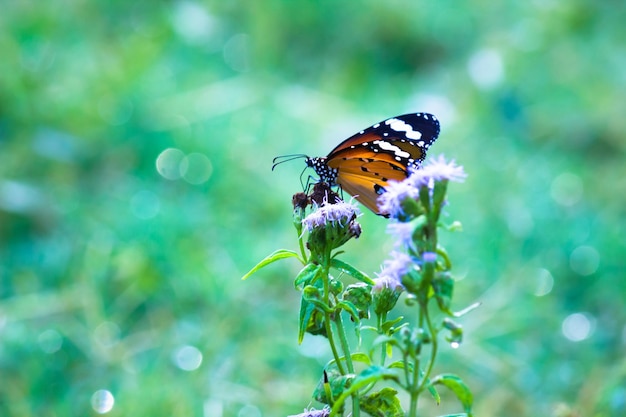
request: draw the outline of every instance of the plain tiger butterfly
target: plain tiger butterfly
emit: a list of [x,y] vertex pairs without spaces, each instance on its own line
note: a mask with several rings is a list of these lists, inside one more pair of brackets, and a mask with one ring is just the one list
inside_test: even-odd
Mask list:
[[321,181],[328,183],[331,187],[336,186],[350,194],[376,214],[383,215],[377,207],[377,197],[385,191],[385,187],[390,180],[400,181],[408,177],[410,168],[419,168],[425,157],[428,149],[437,139],[440,129],[439,122],[435,116],[427,113],[411,113],[390,118],[375,124],[370,127],[355,134],[339,144],[325,157],[309,157],[305,155],[289,155],[275,158],[273,168],[278,164],[294,158],[303,157],[307,166],[314,169]]

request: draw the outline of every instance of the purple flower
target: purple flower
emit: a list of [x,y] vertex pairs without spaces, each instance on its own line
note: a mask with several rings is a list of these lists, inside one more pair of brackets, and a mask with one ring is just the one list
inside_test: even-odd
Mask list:
[[395,238],[394,247],[397,248],[414,248],[413,235],[414,230],[416,226],[411,222],[405,222],[391,221],[387,226],[386,231]]
[[457,165],[453,159],[446,163],[444,155],[439,155],[438,157],[429,159],[428,163],[419,169],[411,169],[411,173],[406,181],[410,182],[413,186],[418,188],[424,186],[432,186],[432,182],[445,180],[449,181],[462,182],[467,176],[462,166]]
[[410,175],[404,180],[400,182],[390,181],[385,188],[385,192],[378,197],[378,206],[381,212],[388,214],[395,219],[405,215],[403,207],[403,202],[409,198],[415,200],[419,199],[419,189],[426,186],[431,192],[434,187],[435,182],[448,181],[462,182],[467,176],[462,166],[456,165],[454,159],[446,163],[445,156],[441,155],[436,158],[431,158],[423,167],[413,167],[409,168]]
[[437,254],[434,252],[425,252],[422,254],[422,258],[424,262],[428,262],[431,263],[436,261],[437,259]]
[[328,417],[330,414],[330,408],[327,406],[323,407],[325,408],[318,410],[313,409],[315,408],[308,409],[310,410],[305,409],[303,413],[295,415],[287,416],[290,417]]
[[385,289],[389,289],[393,291],[400,291],[404,288],[401,283],[394,277],[387,275],[380,275],[374,279],[375,284],[372,288],[372,293],[380,293]]
[[418,195],[418,188],[406,180],[399,182],[393,181],[389,181],[388,185],[385,188],[385,192],[378,197],[378,207],[382,213],[387,213],[392,217],[397,218],[399,214],[403,214],[402,203],[406,198],[416,199]]
[[359,209],[352,202],[348,203],[342,201],[336,204],[324,204],[303,219],[302,224],[307,230],[309,232],[318,227],[324,227],[329,223],[333,224],[337,223],[344,225],[360,215]]
[[372,289],[372,298],[374,311],[378,316],[392,310],[396,304],[399,297],[404,290],[402,279],[411,269],[413,264],[412,258],[405,253],[394,251],[391,254],[392,259],[385,261],[384,266],[376,279],[374,279],[375,283]]
[[413,259],[407,254],[402,252],[392,251],[390,255],[392,259],[386,260],[380,273],[377,274],[379,278],[373,279],[376,283],[373,288],[373,292],[380,291],[384,288],[388,288],[394,290],[396,290],[403,287],[401,282],[403,275],[409,272],[413,264]]

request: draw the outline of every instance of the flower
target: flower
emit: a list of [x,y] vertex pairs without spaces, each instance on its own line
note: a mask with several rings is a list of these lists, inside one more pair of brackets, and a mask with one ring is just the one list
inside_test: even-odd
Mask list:
[[436,262],[437,258],[437,254],[434,252],[424,252],[422,255],[423,261],[425,262],[429,262],[431,263]]
[[418,189],[406,180],[399,182],[393,181],[389,181],[388,185],[385,187],[385,191],[378,198],[378,207],[381,213],[389,214],[392,217],[397,218],[400,214],[404,214],[404,210],[401,204],[407,199],[416,199],[418,195]]
[[397,248],[414,248],[413,235],[415,229],[415,225],[411,222],[403,222],[393,221],[388,224],[386,229],[387,233],[391,235],[395,238],[394,247]]
[[[396,182],[390,181],[385,188],[385,192],[378,197],[378,206],[381,212],[387,214],[391,217],[402,220],[415,216],[420,214],[420,209],[410,200],[418,200],[421,187],[427,187],[431,192],[435,188],[435,183],[444,183],[442,188],[445,192],[445,185],[449,181],[462,182],[466,177],[463,167],[456,164],[454,160],[447,162],[442,154],[441,155],[436,158],[429,159],[428,163],[421,167],[413,167],[409,168],[410,175],[404,180],[400,182]],[[425,207],[427,203],[423,203]]]
[[387,289],[394,291],[400,291],[404,288],[401,283],[397,279],[396,277],[387,275],[380,275],[372,281],[376,282],[372,288],[372,292],[376,294],[376,293],[380,293]]
[[374,280],[376,284],[372,287],[373,309],[377,315],[385,314],[393,309],[396,304],[399,297],[404,290],[402,283],[402,278],[410,269],[412,264],[412,260],[410,256],[404,253],[395,251],[391,253],[392,259],[385,261],[385,265],[382,270]]
[[338,223],[340,225],[345,225],[361,214],[357,206],[351,202],[347,203],[342,201],[336,204],[330,204],[326,203],[320,206],[313,212],[304,218],[302,222],[305,228],[310,232],[319,227],[323,227],[330,223],[330,224],[334,225]]
[[410,175],[407,179],[414,187],[418,188],[424,186],[432,187],[432,182],[445,181],[449,181],[462,182],[467,176],[462,166],[457,165],[453,159],[446,163],[444,155],[439,155],[438,157],[429,159],[428,163],[421,168],[414,168],[410,169]]
[[326,406],[323,409],[317,410],[313,408],[309,409],[305,409],[303,413],[295,415],[287,416],[290,417],[328,417],[330,414],[330,407]]
[[342,201],[335,204],[331,204],[325,203],[318,207],[316,203],[312,206],[318,208],[302,220],[302,225],[309,233],[307,242],[307,246],[315,256],[322,256],[332,250],[341,246],[353,237],[358,238],[361,233],[361,225],[355,220],[360,214],[358,209],[352,202],[348,203]]
[[384,288],[389,288],[393,289],[402,288],[402,278],[411,268],[413,264],[413,259],[406,253],[395,251],[390,252],[391,259],[385,261],[381,272],[377,274],[379,277],[373,280],[377,283],[374,286],[373,291],[381,290]]

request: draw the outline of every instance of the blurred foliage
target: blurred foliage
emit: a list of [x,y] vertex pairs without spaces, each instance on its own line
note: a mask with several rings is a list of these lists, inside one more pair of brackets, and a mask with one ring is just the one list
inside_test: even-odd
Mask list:
[[[275,416],[299,413],[307,404],[328,352],[316,348],[315,338],[296,344],[298,299],[290,281],[298,268],[277,267],[243,283],[238,278],[261,258],[278,247],[295,248],[289,197],[300,188],[298,161],[269,172],[273,156],[291,153],[325,154],[343,138],[383,118],[410,111],[428,111],[440,116],[442,135],[431,151],[455,158],[470,175],[466,184],[451,187],[449,217],[464,222],[465,233],[441,236],[454,258],[460,302],[482,301],[482,307],[464,319],[466,342],[442,361],[473,387],[478,416],[613,416],[626,414],[626,201],[626,81],[626,4],[616,1],[559,0],[522,2],[318,1],[19,1],[1,0],[0,5],[0,351],[0,416],[70,416],[109,411],[108,415]],[[362,218],[364,236],[349,245],[348,260],[369,273],[378,270],[389,248],[384,219],[367,212]],[[424,415],[442,414],[442,407],[425,410]]]

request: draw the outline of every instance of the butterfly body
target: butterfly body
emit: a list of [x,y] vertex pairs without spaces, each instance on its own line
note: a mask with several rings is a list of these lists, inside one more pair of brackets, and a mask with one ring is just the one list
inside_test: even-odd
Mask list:
[[400,181],[408,177],[410,168],[419,168],[429,147],[438,137],[440,126],[436,117],[427,113],[412,113],[394,117],[380,122],[356,134],[342,142],[325,157],[306,157],[305,163],[314,170],[321,180],[332,186],[338,186],[353,196],[376,214],[385,215],[379,211],[376,204],[378,196],[384,192],[384,188],[390,180]]

